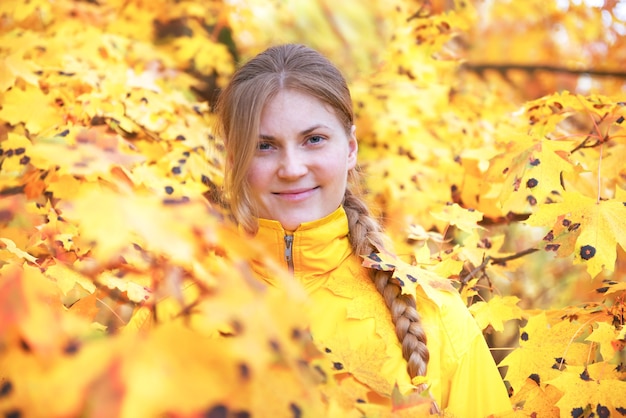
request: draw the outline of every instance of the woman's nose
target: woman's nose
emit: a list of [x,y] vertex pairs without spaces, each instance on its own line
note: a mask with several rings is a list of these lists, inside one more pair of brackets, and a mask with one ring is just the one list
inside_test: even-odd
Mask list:
[[308,170],[306,159],[304,155],[296,150],[288,150],[282,155],[278,172],[279,177],[287,179],[299,178],[306,174]]

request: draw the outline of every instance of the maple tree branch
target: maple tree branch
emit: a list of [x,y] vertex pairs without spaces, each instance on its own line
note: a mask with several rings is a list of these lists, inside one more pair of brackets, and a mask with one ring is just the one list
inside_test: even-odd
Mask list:
[[431,15],[430,11],[424,9],[427,4],[422,4],[418,10],[406,19],[406,22],[409,22],[414,19],[420,19],[428,17]]
[[531,73],[539,71],[580,75],[585,75],[603,77],[612,77],[626,79],[626,72],[619,70],[606,70],[589,68],[585,69],[578,69],[549,65],[517,64],[510,63],[504,64],[472,63],[463,63],[463,68],[479,73],[489,70],[494,70],[503,73],[512,70],[518,70]]
[[506,215],[495,218],[485,216],[479,223],[480,226],[485,226],[506,225],[517,222],[523,222],[529,218],[530,214],[522,213],[516,213],[510,212]]
[[493,257],[488,255],[483,259],[482,263],[469,272],[461,278],[462,288],[464,287],[471,278],[476,276],[476,274],[482,271],[484,275],[487,265],[490,263],[494,265],[505,265],[509,261],[514,260],[533,253],[539,250],[537,248],[529,248],[514,254],[508,256],[502,257]]
[[504,257],[491,257],[491,263],[494,264],[498,265],[502,265],[506,264],[506,262],[531,254],[538,251],[540,249],[536,248],[529,248],[514,254]]
[[[597,139],[593,144],[588,144],[588,142],[593,136],[593,128],[584,140],[569,152],[573,153],[581,149],[588,148],[592,148],[597,146],[607,141],[608,139],[608,134],[601,139]],[[609,114],[604,114],[596,123],[594,119],[594,127],[597,128],[597,124],[603,122]]]
[[461,290],[473,276],[474,278],[478,272],[483,271],[491,260],[491,256],[486,256],[481,264],[473,269],[473,270],[469,272],[461,278],[462,288],[461,286]]

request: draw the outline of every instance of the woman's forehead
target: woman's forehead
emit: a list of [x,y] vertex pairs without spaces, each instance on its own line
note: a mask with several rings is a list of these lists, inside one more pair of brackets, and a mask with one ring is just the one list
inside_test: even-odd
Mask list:
[[261,130],[268,129],[287,123],[294,125],[298,125],[298,128],[308,128],[308,125],[317,125],[329,127],[344,126],[342,119],[338,116],[337,111],[334,107],[311,94],[293,90],[283,90],[266,102],[260,116],[260,126]]

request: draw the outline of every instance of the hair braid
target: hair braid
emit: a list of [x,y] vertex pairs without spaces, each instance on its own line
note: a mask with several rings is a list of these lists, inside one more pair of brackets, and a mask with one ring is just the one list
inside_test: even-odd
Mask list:
[[[411,378],[425,375],[429,358],[426,335],[421,325],[421,318],[417,311],[415,298],[411,295],[403,294],[398,280],[392,277],[392,272],[370,269],[370,276],[389,309],[395,326],[396,335],[401,343],[403,355],[407,362],[407,369]],[[384,240],[382,230],[379,224],[371,215],[365,203],[350,190],[346,190],[344,201],[344,207],[348,218],[350,234],[350,241],[357,255],[369,254],[383,249]]]

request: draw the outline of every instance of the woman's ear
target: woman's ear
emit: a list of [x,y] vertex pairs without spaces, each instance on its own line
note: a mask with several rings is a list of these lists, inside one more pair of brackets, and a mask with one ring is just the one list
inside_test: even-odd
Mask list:
[[348,159],[347,161],[348,165],[348,169],[352,169],[356,166],[357,162],[358,144],[356,137],[356,126],[352,125],[348,139]]

